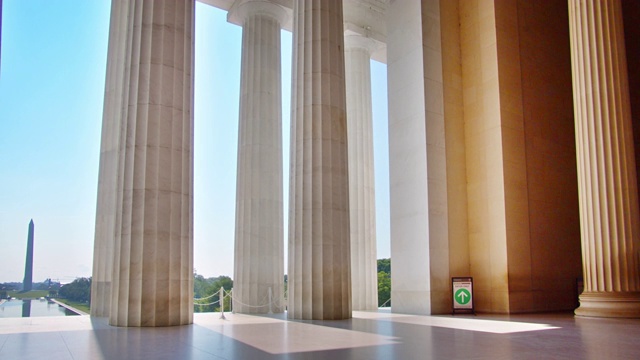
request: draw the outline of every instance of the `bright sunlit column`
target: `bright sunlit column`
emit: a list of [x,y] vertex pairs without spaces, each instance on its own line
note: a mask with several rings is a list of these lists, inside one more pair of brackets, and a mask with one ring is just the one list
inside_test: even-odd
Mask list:
[[111,104],[107,94],[107,106],[114,106],[115,116],[120,125],[117,171],[108,175],[117,177],[115,232],[111,294],[110,324],[118,326],[164,326],[188,324],[193,322],[193,93],[192,70],[193,66],[194,0],[180,1],[128,0],[116,5],[117,11],[112,12],[111,36],[123,36],[125,45],[122,51],[109,51],[108,65],[124,63],[117,90],[115,104]]
[[293,15],[292,111],[290,193],[288,316],[295,319],[345,319],[351,317],[351,284],[350,261],[349,197],[346,106],[345,92],[343,14],[341,1],[295,1]]
[[240,102],[237,176],[235,247],[234,272],[233,310],[240,313],[284,312],[283,181],[282,150],[281,71],[281,42],[280,37],[281,25],[286,16],[284,8],[269,2],[260,0],[249,0],[236,3],[229,13],[230,18],[243,25]]
[[371,87],[370,54],[378,45],[374,40],[358,35],[347,35],[345,39],[345,60],[348,144],[350,221],[351,247],[352,310],[376,310],[378,306],[375,208],[375,194],[373,148],[373,135]]
[[626,57],[620,0],[569,0],[569,6],[577,154],[584,282],[585,290],[580,296],[580,307],[575,311],[577,315],[612,317],[640,317],[640,280],[638,271],[638,259],[640,224],[633,138]]
[[102,127],[96,215],[90,312],[92,316],[103,317],[109,317],[111,294],[111,285],[113,266],[113,245],[115,233],[116,203],[119,137],[121,113],[124,90],[122,78],[124,74],[124,57],[126,46],[126,34],[122,22],[126,20],[128,9],[124,2],[118,1],[113,1],[111,7],[110,29],[106,80]]

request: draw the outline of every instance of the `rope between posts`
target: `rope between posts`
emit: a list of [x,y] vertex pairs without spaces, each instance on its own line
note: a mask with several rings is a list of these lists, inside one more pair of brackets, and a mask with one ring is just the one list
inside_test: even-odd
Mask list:
[[[231,296],[232,301],[236,302],[241,305],[252,308],[259,308],[268,306],[271,304],[277,305],[277,301],[273,301],[269,303],[261,305],[250,305],[242,302],[232,295],[232,290],[228,291],[224,290],[225,294],[223,300]],[[203,306],[207,306],[216,304],[220,303],[220,299],[210,303],[202,304],[194,302],[194,305]],[[219,294],[215,293],[209,296],[201,298],[194,298],[194,301],[203,300]],[[380,306],[378,307],[384,307],[391,301],[391,297]]]
[[263,305],[250,305],[242,302],[232,295],[232,290],[228,292],[227,292],[229,297],[230,296],[232,297],[232,301],[236,302],[241,305],[252,308],[259,308],[266,307],[272,304],[278,306],[276,301],[269,302]]
[[204,306],[213,305],[219,303],[219,300],[217,300],[214,302],[205,304],[195,303],[194,301],[194,305]]
[[193,300],[195,301],[204,300],[212,297],[219,294],[216,293],[218,292],[214,292],[214,293],[208,296],[201,298],[194,298]]
[[[277,304],[279,299],[275,299],[272,301],[262,305],[250,305],[243,302],[234,297],[232,293],[233,289],[227,291],[223,289],[224,295],[222,300],[224,301],[226,298],[231,297],[232,301],[244,306],[251,308],[261,308],[271,306],[269,305],[282,306]],[[220,294],[216,291],[215,293],[206,297],[200,298],[194,298],[194,303],[194,305],[203,306],[207,306],[216,304],[221,303],[220,299],[210,303],[203,304],[195,302],[195,301],[204,300]]]
[[231,292],[232,290],[228,292],[228,296],[230,296],[232,297],[232,301],[236,302],[241,305],[253,308],[258,308],[268,306],[272,303],[268,303],[264,305],[252,305],[246,304],[237,299],[236,297],[232,296]]

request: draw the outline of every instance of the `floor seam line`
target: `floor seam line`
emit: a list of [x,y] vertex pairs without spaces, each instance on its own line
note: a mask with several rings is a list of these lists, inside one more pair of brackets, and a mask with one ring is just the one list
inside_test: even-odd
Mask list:
[[61,333],[59,333],[59,335],[66,348],[68,352],[70,357],[75,360],[75,358],[72,353],[67,343],[64,338],[63,334]]

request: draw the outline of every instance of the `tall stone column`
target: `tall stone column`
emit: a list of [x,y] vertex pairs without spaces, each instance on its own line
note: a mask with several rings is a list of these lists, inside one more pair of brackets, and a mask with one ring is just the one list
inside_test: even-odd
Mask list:
[[284,312],[283,192],[281,86],[281,45],[280,36],[281,24],[287,15],[282,7],[263,0],[242,1],[231,9],[229,16],[236,18],[243,27],[237,179],[235,250],[234,275],[234,311],[241,313],[251,313]]
[[122,116],[124,87],[123,77],[125,72],[125,52],[127,48],[127,41],[126,24],[129,7],[125,1],[113,1],[111,7],[110,29],[103,115],[98,182],[98,189],[94,245],[90,312],[92,316],[101,317],[108,317],[110,312],[111,286],[113,267],[113,250],[115,233],[117,178],[119,151],[119,144],[120,124]]
[[357,35],[347,35],[345,39],[345,60],[348,146],[350,223],[351,253],[352,310],[376,310],[378,306],[376,241],[374,164],[373,157],[373,134],[371,92],[370,54],[377,46],[374,40]]
[[119,85],[117,117],[120,125],[116,193],[116,209],[110,313],[110,324],[118,326],[166,326],[192,323],[193,311],[193,90],[192,72],[193,66],[194,1],[115,0],[123,10],[111,14],[120,18],[112,21],[112,27],[117,25],[125,44],[122,54],[109,54],[108,66],[123,61],[123,76]]
[[577,153],[584,281],[585,289],[580,298],[580,306],[576,311],[576,315],[611,317],[640,317],[640,301],[638,265],[638,238],[640,234],[638,200],[626,60],[620,0],[570,0],[569,5]]
[[288,316],[295,319],[343,319],[351,317],[351,294],[347,130],[345,95],[343,16],[341,1],[314,1],[294,1],[293,22],[292,117],[291,140],[290,201]]

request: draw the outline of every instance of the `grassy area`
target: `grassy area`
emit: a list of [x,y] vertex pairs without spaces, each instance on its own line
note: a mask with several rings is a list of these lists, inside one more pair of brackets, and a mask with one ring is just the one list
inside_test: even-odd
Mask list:
[[11,297],[15,297],[17,299],[34,299],[42,297],[48,296],[49,292],[48,290],[33,290],[31,291],[24,292],[20,291],[7,291],[7,295]]
[[56,300],[62,303],[66,304],[79,310],[83,311],[87,313],[90,313],[90,309],[89,304],[87,304],[71,301],[66,299],[62,299],[56,298]]

